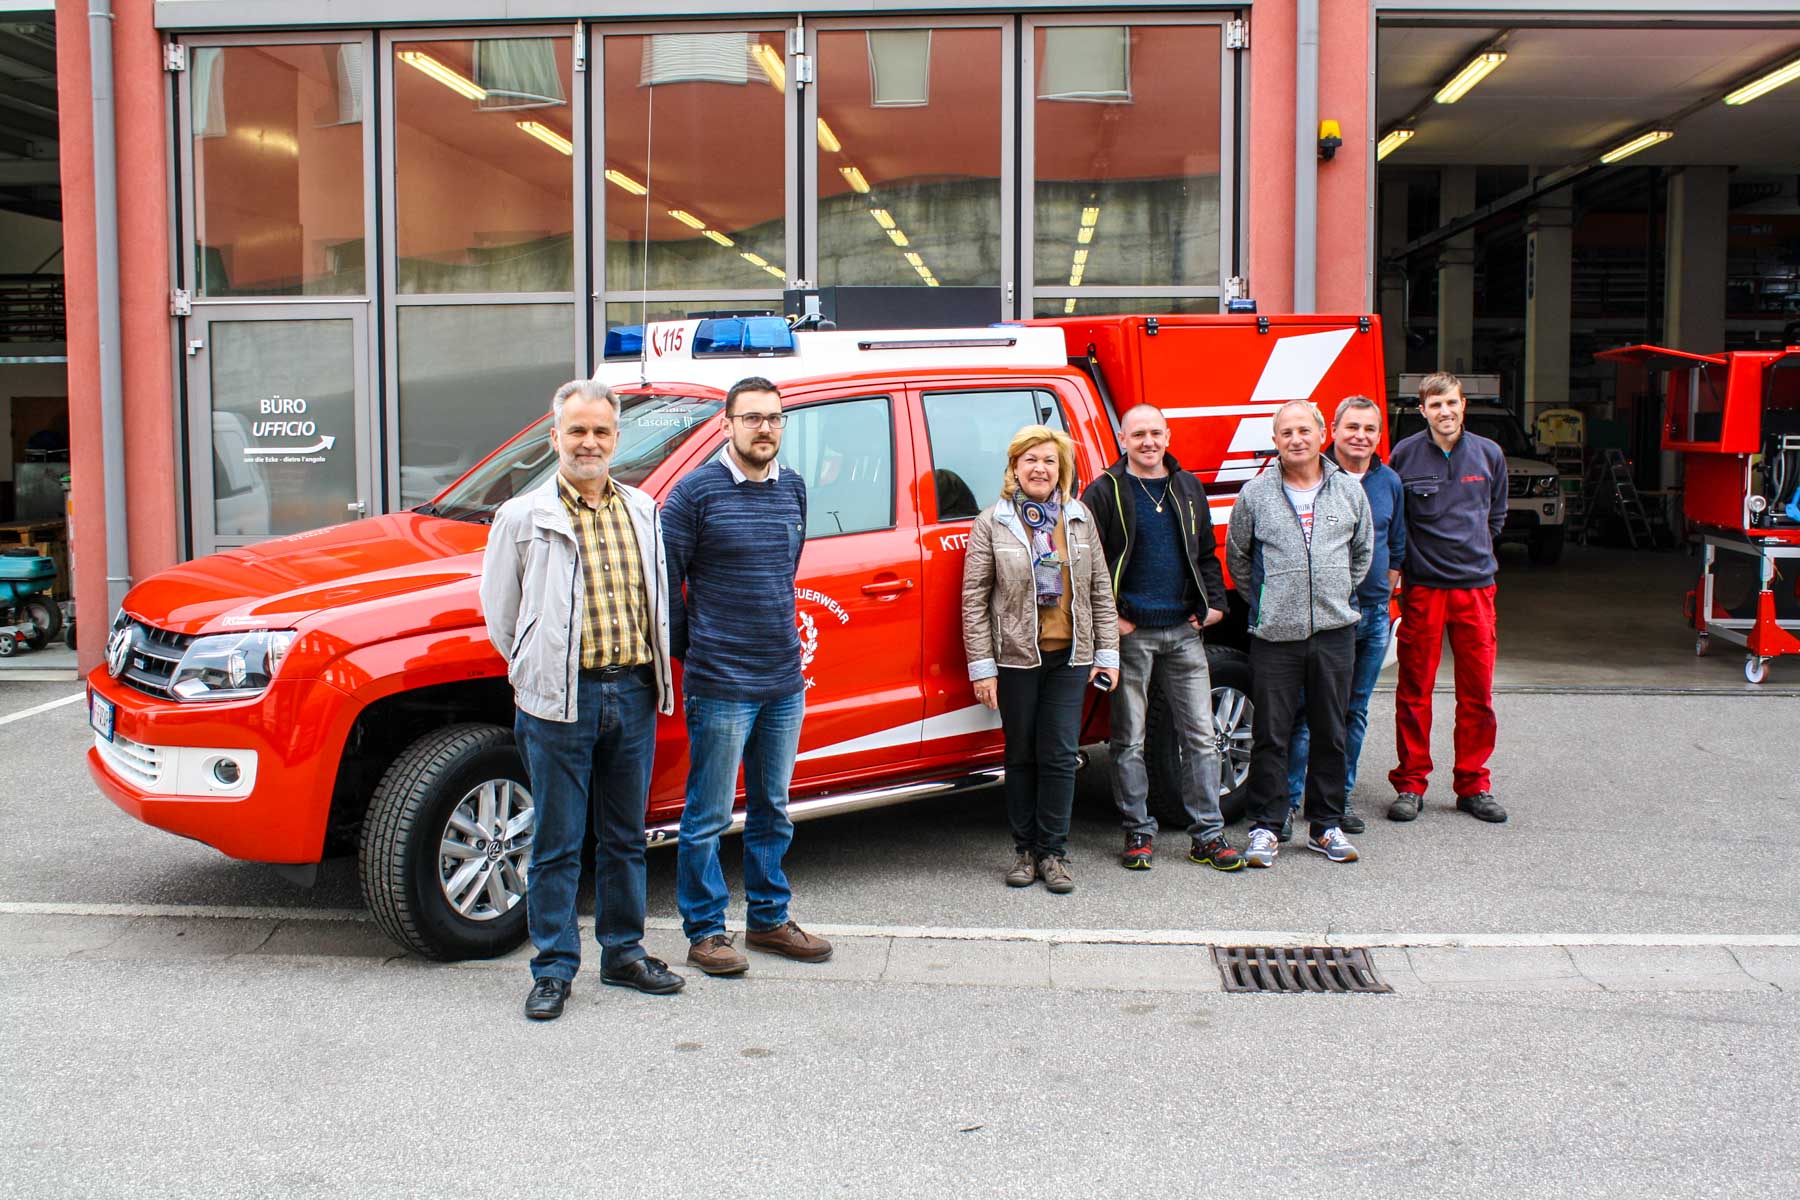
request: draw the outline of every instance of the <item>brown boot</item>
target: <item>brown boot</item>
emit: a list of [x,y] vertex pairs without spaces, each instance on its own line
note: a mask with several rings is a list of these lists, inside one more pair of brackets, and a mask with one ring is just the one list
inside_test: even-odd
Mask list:
[[747,944],[755,948],[804,962],[823,962],[831,957],[834,948],[824,939],[807,933],[791,920],[775,929],[747,931]]
[[747,957],[733,946],[733,939],[728,935],[716,933],[691,944],[687,957],[688,964],[711,976],[725,976],[741,974],[747,971],[749,963]]

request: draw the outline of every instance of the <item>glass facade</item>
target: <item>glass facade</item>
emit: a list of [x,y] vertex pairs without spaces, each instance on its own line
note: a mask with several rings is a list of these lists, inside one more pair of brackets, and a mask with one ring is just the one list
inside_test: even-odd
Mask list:
[[[190,467],[194,552],[423,503],[544,409],[556,385],[593,369],[607,328],[705,313],[780,312],[787,285],[987,286],[1004,297],[997,318],[1135,311],[1217,311],[1231,252],[1235,111],[1218,15],[1045,16],[996,13],[928,18],[837,17],[567,24],[183,37],[190,69],[171,74],[181,123],[181,286],[194,297],[185,332]],[[268,454],[285,448],[262,406],[302,395],[333,447],[305,472]]]

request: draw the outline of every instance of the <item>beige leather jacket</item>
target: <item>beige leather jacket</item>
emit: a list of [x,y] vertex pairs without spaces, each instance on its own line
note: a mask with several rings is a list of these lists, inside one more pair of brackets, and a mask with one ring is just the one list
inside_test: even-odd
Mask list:
[[[965,649],[971,681],[997,676],[999,667],[1030,668],[1040,665],[1036,595],[1028,533],[1010,501],[1003,500],[977,518],[969,538],[964,573],[962,603]],[[1070,566],[1070,608],[1074,633],[1069,665],[1119,667],[1117,620],[1111,584],[1100,538],[1090,513],[1077,499],[1064,502]]]

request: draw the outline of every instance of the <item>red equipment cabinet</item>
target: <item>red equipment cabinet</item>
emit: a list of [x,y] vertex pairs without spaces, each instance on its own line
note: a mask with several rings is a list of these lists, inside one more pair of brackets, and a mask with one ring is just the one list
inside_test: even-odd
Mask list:
[[[1800,486],[1800,348],[1704,355],[1642,344],[1601,353],[1595,357],[1640,367],[1664,380],[1663,449],[1683,456],[1683,510],[1703,560],[1697,586],[1687,594],[1687,614],[1696,632],[1696,654],[1705,654],[1713,637],[1746,647],[1745,677],[1754,685],[1764,681],[1769,659],[1800,653]],[[1749,557],[1755,563],[1756,591],[1742,598],[1730,597],[1717,576],[1722,555]]]

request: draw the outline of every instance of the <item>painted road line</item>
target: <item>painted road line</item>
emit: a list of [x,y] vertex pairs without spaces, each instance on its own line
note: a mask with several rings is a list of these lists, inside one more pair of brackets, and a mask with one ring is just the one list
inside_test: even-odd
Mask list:
[[[1224,945],[1323,945],[1377,948],[1438,947],[1497,948],[1569,947],[1763,947],[1800,948],[1800,934],[1555,932],[1479,933],[1380,931],[1358,933],[1315,930],[1163,930],[820,924],[807,927],[822,936],[833,937],[1029,942],[1059,944],[1111,944],[1197,946]],[[363,922],[371,919],[366,910],[202,905],[96,904],[0,901],[0,915],[248,920],[293,920]],[[646,921],[648,930],[681,930],[680,920],[660,916]]]
[[0,717],[0,725],[4,725],[80,701],[85,700],[86,691],[37,705]]

